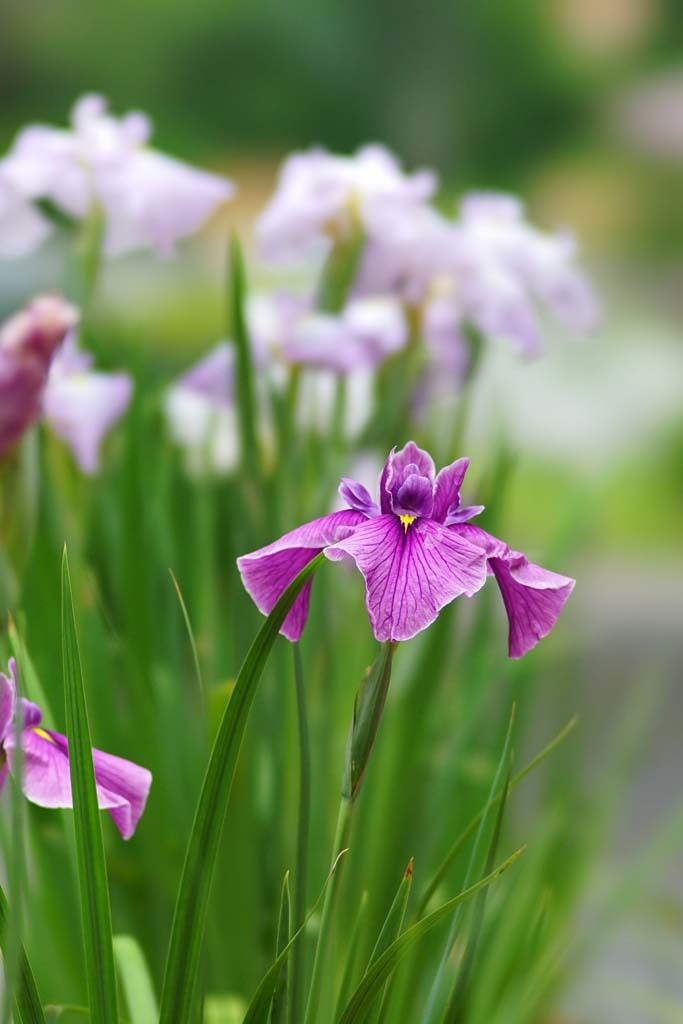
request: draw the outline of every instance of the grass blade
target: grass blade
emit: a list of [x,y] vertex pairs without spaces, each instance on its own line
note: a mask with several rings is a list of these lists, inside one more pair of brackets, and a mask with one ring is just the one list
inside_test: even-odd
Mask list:
[[230,700],[226,708],[211,752],[190,835],[176,903],[161,1001],[160,1024],[174,1024],[191,1018],[210,891],[234,773],[250,709],[266,662],[281,625],[298,594],[325,558],[322,553],[310,561],[289,586],[260,629],[237,676]]
[[[372,966],[381,955],[400,934],[405,916],[405,912],[411,889],[413,873],[413,860],[412,857],[402,877],[397,891],[369,960],[368,969]],[[374,1008],[367,1019],[375,1024],[380,1018],[384,997],[384,993],[376,1002]]]
[[[307,898],[306,883],[308,876],[308,856],[310,821],[310,746],[306,700],[300,644],[296,643],[293,647],[299,750],[299,790],[297,832],[296,869],[294,884],[294,897],[293,918],[294,926],[299,927],[304,920]],[[291,988],[290,997],[292,1018],[295,1022],[300,1019],[300,1010],[305,942],[293,951],[291,970]]]
[[[476,898],[473,916],[462,961],[444,1019],[444,1024],[462,1024],[465,1018],[468,987],[473,967],[476,950],[483,923],[485,907],[488,890],[483,890]],[[496,819],[486,860],[485,873],[490,873],[496,857],[509,787],[511,764],[511,752],[509,750],[506,776],[503,788],[503,795],[499,803]]]
[[246,282],[243,256],[239,240],[233,235],[230,244],[229,277],[229,333],[236,350],[236,368],[237,392],[242,464],[256,471],[260,465],[260,459],[256,424],[257,416],[251,346],[246,322],[245,309]]
[[152,980],[144,955],[138,943],[131,935],[115,935],[113,945],[118,975],[124,993],[131,1024],[156,1024],[158,1017],[158,1008]]
[[314,905],[309,912],[301,925],[295,932],[279,954],[260,982],[244,1017],[243,1024],[268,1024],[270,1013],[270,1009],[278,979],[293,946],[304,930],[308,922],[320,903],[329,884],[342,858],[348,850],[342,850],[337,857]]
[[[292,925],[291,906],[288,871],[285,875],[282,887],[276,947],[276,957],[282,953],[290,941],[292,934]],[[276,984],[276,990],[273,996],[270,1024],[287,1024],[288,1018],[288,1000],[290,983],[288,973],[288,968],[283,967]]]
[[[488,794],[487,800],[472,848],[464,880],[465,887],[469,886],[479,869],[480,858],[479,851],[482,845],[486,828],[495,799],[501,787],[501,779],[505,780],[506,787],[509,779],[509,762],[515,714],[515,707],[513,704],[511,712],[502,752]],[[441,994],[447,963],[457,935],[461,912],[459,908],[454,916],[440,962],[435,975],[423,1017],[423,1024],[432,1021]]]
[[[447,853],[421,897],[416,916],[422,916],[430,900],[443,880],[448,870],[469,838],[478,826],[485,814],[487,805],[484,805],[451,845]],[[520,783],[554,751],[574,729],[578,721],[578,716],[573,716],[557,735],[522,769],[510,778],[509,785],[510,792]],[[493,797],[493,805],[502,799],[503,793],[502,789]]]
[[[14,1004],[19,1024],[45,1024],[45,1019],[33,974],[25,952],[21,944],[19,950],[17,979],[14,992]],[[8,932],[9,920],[9,909],[3,889],[0,886],[0,947],[5,955]]]
[[367,1014],[381,988],[405,954],[429,931],[468,899],[499,878],[524,852],[525,847],[521,847],[506,860],[494,871],[480,880],[404,931],[384,952],[367,972],[353,995],[340,1019],[338,1024],[360,1024],[367,1019]]
[[105,860],[92,757],[92,747],[76,628],[67,553],[65,547],[62,562],[62,629],[63,669],[71,783],[73,795],[75,833],[87,980],[91,1017],[97,1024],[114,1024],[118,1019],[110,908]]
[[365,889],[362,894],[361,899],[348,946],[348,951],[337,1002],[335,1014],[335,1020],[340,1016],[351,995],[354,978],[356,974],[356,968],[359,957],[359,949],[368,911],[368,893]]
[[186,604],[178,581],[172,569],[169,567],[169,573],[179,602],[191,649],[194,667],[201,698],[204,703],[206,697],[198,652],[193,630]]

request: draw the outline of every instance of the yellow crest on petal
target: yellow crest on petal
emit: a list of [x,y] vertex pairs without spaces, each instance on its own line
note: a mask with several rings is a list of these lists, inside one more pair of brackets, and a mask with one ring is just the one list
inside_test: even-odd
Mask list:
[[50,735],[44,730],[41,728],[35,727],[31,730],[41,738],[46,740],[54,745],[54,741]]
[[417,517],[413,515],[400,515],[399,518],[404,528],[404,530],[407,534],[408,527],[414,522]]

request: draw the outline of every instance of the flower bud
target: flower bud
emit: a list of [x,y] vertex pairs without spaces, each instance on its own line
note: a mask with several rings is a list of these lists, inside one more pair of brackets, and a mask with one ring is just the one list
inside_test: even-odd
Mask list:
[[59,296],[42,296],[35,299],[0,327],[0,458],[20,439],[24,432],[40,415],[43,392],[54,353],[77,323],[78,311]]
[[356,696],[352,724],[348,735],[342,789],[342,798],[353,802],[358,795],[367,765],[377,734],[389,686],[394,652],[397,645],[392,641],[383,644],[373,664],[367,669]]

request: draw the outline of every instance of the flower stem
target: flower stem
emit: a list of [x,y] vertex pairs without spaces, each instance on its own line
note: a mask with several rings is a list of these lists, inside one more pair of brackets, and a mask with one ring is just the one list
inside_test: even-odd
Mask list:
[[[293,930],[297,930],[303,925],[306,913],[307,893],[306,889],[310,817],[310,748],[300,644],[296,643],[292,645],[293,652],[300,762],[299,775],[299,799],[297,837],[296,870],[294,881],[294,897]],[[294,1022],[300,1019],[301,978],[304,959],[304,946],[303,942],[293,950],[293,962],[291,988],[291,1018]]]
[[[341,876],[340,866],[333,874],[326,889],[320,921],[308,998],[304,1020],[304,1024],[314,1024],[319,1020],[318,1009],[320,1001],[324,969],[324,956],[328,952],[327,947],[332,935],[332,915]],[[333,848],[332,865],[341,851],[345,849],[351,829],[354,801],[342,795],[340,803]]]
[[[390,640],[382,645],[372,665],[366,670],[355,698],[353,715],[347,742],[340,804],[332,858],[333,865],[341,851],[346,848],[350,832],[354,807],[361,788],[367,766],[377,735],[389,686],[396,642]],[[328,947],[333,934],[332,915],[341,872],[337,868],[327,887],[323,905],[304,1024],[317,1024],[324,970],[324,955],[330,959]]]

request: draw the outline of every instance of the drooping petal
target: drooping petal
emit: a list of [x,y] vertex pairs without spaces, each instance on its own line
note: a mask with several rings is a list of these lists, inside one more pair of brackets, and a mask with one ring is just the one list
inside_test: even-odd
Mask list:
[[457,460],[440,470],[435,480],[434,495],[434,504],[432,517],[439,522],[444,522],[448,513],[458,507],[460,503],[460,492],[470,461],[466,456]]
[[[237,559],[238,568],[245,588],[260,611],[265,615],[269,614],[287,587],[301,570],[309,562],[324,548],[345,536],[361,523],[366,522],[366,515],[354,510],[343,510],[310,522],[290,532],[271,544]],[[310,580],[296,599],[280,630],[290,641],[297,641],[302,633],[307,619],[311,585]]]
[[365,522],[344,539],[325,549],[325,555],[333,561],[350,556],[364,577],[366,585],[366,604],[374,634],[379,641],[408,640],[431,624],[444,606],[463,594],[471,596],[482,587],[486,579],[486,557],[483,551],[436,522],[426,519],[419,519],[406,530],[395,515],[382,515]]
[[194,168],[187,164],[150,149],[140,149],[117,163],[98,169],[95,178],[96,193],[106,212],[105,252],[113,257],[138,249],[151,248],[163,256],[171,256],[178,241],[197,231],[217,207],[232,196],[235,188],[226,179]]
[[[62,734],[37,728],[27,728],[21,734],[22,758],[22,788],[27,798],[39,806],[49,808],[69,808],[73,806],[67,739]],[[144,809],[152,779],[149,771],[124,759],[93,749],[93,758],[98,806],[109,811],[124,840],[130,838]],[[14,771],[15,753],[15,737],[10,735],[5,744],[10,770]]]
[[491,563],[504,601],[509,621],[509,655],[513,658],[520,658],[531,649],[552,630],[564,605],[575,585],[575,580],[555,573],[529,562],[522,553],[512,552],[508,559],[493,559]]
[[50,374],[43,400],[44,417],[52,430],[69,446],[80,469],[87,474],[95,474],[98,470],[101,444],[108,433],[126,411],[132,395],[132,380],[127,373],[105,373],[92,371],[87,373],[65,374],[60,373]]
[[503,598],[509,622],[509,654],[511,658],[521,658],[552,630],[563,607],[575,585],[575,580],[548,570],[528,561],[522,553],[512,550],[503,542],[475,526],[463,525],[448,528],[473,544],[479,544],[487,554],[490,570],[495,576]]

